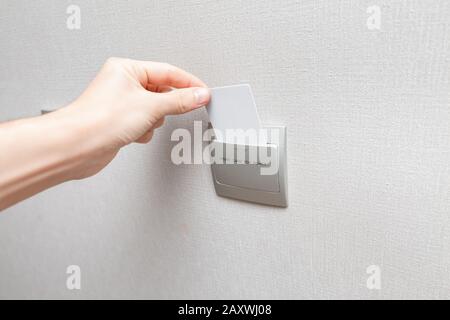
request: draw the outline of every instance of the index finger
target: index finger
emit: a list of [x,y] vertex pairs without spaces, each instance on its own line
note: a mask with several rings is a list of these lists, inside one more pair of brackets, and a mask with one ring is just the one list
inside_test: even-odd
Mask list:
[[159,86],[169,86],[175,88],[204,87],[208,87],[205,83],[195,76],[184,70],[172,65],[165,63],[146,61],[134,61],[140,74],[145,75],[142,79],[141,83],[145,88],[147,84],[151,84]]

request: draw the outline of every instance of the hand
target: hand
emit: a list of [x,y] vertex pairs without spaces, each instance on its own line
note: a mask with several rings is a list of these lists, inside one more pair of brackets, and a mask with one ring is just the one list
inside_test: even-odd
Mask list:
[[73,103],[64,109],[73,118],[83,124],[83,130],[90,132],[89,140],[92,142],[88,149],[92,149],[91,158],[82,169],[78,169],[78,173],[75,178],[80,179],[96,173],[110,162],[118,152],[120,148],[133,142],[148,143],[152,138],[154,129],[163,125],[165,115],[171,115],[182,114],[203,106],[209,102],[210,92],[206,85],[196,77],[181,69],[164,63],[138,61],[116,58],[110,58],[84,93]]
[[0,211],[20,201],[51,187],[69,180],[85,178],[94,175],[107,165],[122,147],[133,142],[145,143],[151,140],[154,129],[162,125],[165,116],[185,113],[207,104],[210,99],[210,91],[203,82],[194,76],[176,67],[162,63],[135,61],[127,59],[112,58],[108,60],[98,75],[82,95],[70,105],[50,114],[33,118],[23,119],[0,124],[0,192]]

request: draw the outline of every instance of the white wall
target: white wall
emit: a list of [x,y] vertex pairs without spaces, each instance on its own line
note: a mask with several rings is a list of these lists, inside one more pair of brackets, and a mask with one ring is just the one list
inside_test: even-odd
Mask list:
[[[2,0],[0,7],[0,120],[37,115],[41,109],[61,106],[76,98],[109,55],[170,62],[192,71],[212,86],[249,82],[253,87],[262,122],[288,126],[290,208],[276,209],[216,197],[208,166],[174,166],[170,160],[170,134],[175,127],[192,128],[194,118],[207,120],[204,110],[168,121],[149,146],[130,146],[101,174],[85,181],[68,183],[50,190],[0,214],[0,298],[450,298],[450,108],[449,104],[450,2],[431,0],[405,1],[306,1],[218,1],[214,0],[168,1],[54,1]],[[67,265],[78,264],[82,271],[82,291],[68,291],[65,286]],[[66,7],[73,2],[81,7],[81,30],[71,31],[66,28]],[[372,264],[382,267],[382,290],[368,290],[366,268]],[[375,4],[382,10],[381,30],[368,30],[366,8]]]

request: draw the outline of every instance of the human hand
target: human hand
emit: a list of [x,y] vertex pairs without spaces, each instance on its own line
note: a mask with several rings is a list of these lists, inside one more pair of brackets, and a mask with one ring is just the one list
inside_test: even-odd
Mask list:
[[89,133],[88,147],[90,160],[83,170],[78,170],[77,178],[83,178],[97,172],[109,163],[117,153],[120,148],[133,142],[147,143],[151,140],[154,130],[163,124],[165,116],[185,113],[206,105],[210,99],[210,92],[206,85],[196,77],[183,70],[165,63],[137,61],[128,59],[109,58],[97,76],[82,95],[73,103],[67,107],[63,111],[82,125],[81,129],[82,133]]
[[58,184],[71,180],[89,177],[103,169],[115,156],[122,147],[133,142],[145,143],[151,140],[154,130],[163,124],[165,116],[185,113],[207,104],[210,99],[210,91],[202,81],[187,72],[173,66],[163,63],[136,61],[125,59],[113,58],[108,60],[94,80],[80,97],[68,106],[43,116],[18,120],[0,124],[0,191],[0,211],[22,200]]

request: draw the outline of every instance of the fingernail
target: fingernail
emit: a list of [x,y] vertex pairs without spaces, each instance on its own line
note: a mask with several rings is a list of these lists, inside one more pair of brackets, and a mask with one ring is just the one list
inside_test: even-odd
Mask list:
[[200,106],[206,105],[209,102],[210,98],[210,90],[206,88],[198,88],[200,89],[196,89],[194,93],[197,105]]

